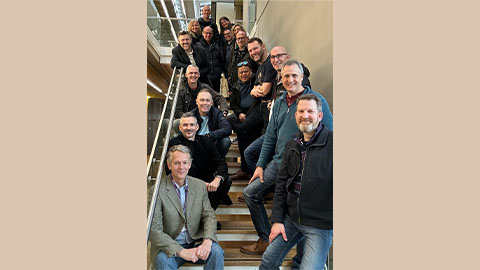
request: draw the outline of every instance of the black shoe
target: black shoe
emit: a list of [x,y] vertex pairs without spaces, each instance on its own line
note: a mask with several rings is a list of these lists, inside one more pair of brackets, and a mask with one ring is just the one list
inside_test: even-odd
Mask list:
[[217,230],[221,230],[221,225],[217,220]]

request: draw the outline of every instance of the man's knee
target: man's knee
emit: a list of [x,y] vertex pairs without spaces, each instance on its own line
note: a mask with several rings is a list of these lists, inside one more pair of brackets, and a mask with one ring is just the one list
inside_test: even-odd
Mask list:
[[224,252],[220,245],[218,243],[214,242],[212,242],[211,251],[211,256],[218,257],[222,257],[224,256]]
[[169,258],[164,252],[159,252],[156,257],[156,265],[155,269],[157,270],[164,269],[176,269],[176,264],[174,259],[173,258]]

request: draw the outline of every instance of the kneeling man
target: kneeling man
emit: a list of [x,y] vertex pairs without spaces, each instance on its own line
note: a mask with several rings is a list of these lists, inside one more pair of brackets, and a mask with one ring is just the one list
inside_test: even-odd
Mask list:
[[312,94],[298,96],[295,117],[297,125],[300,131],[294,139],[286,143],[281,166],[279,170],[276,186],[271,220],[273,224],[269,238],[270,244],[263,255],[260,269],[278,269],[289,250],[298,242],[305,239],[303,254],[301,261],[300,269],[323,269],[333,239],[333,164],[332,160],[333,138],[333,132],[320,122],[323,116],[320,98]]
[[177,269],[187,261],[205,264],[204,269],[224,269],[224,253],[218,242],[216,235],[216,220],[214,212],[210,205],[205,184],[202,180],[187,175],[191,165],[192,160],[189,148],[182,145],[175,145],[168,150],[167,157],[167,164],[172,173],[161,179],[150,235],[151,247],[151,256],[154,269]]

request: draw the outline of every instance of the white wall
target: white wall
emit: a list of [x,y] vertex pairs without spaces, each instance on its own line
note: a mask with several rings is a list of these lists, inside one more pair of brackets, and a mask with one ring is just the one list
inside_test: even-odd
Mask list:
[[[266,45],[268,52],[275,46],[281,45],[285,47],[293,59],[297,59],[310,69],[311,74],[309,78],[312,84],[312,89],[320,93],[326,98],[333,113],[333,1],[269,1],[259,0],[257,3],[257,15],[258,26],[255,35],[261,38]],[[244,8],[244,13],[249,12]]]

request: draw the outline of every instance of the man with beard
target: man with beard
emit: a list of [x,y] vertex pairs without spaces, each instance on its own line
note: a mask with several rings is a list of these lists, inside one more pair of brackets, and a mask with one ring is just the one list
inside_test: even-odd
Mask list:
[[201,47],[196,45],[192,45],[192,41],[191,34],[187,31],[181,31],[178,35],[178,39],[179,43],[178,46],[172,49],[171,68],[177,67],[179,69],[184,67],[184,73],[189,65],[198,66],[200,71],[200,81],[207,84],[211,86],[211,82],[209,81],[208,76],[210,70],[208,60],[207,52]]
[[[181,133],[169,141],[169,147],[180,144],[186,146],[191,150],[193,162],[189,171],[188,175],[198,178],[204,181],[206,185],[210,202],[213,209],[217,209],[222,200],[226,203],[231,203],[228,194],[231,184],[228,174],[228,168],[224,158],[221,156],[213,142],[209,137],[196,134],[199,128],[195,115],[191,111],[182,115],[179,128]],[[168,175],[169,170],[166,170]]]
[[[264,142],[257,165],[254,173],[243,193],[259,238],[259,240],[254,244],[241,247],[241,252],[248,254],[261,255],[266,249],[268,245],[268,238],[270,234],[270,223],[267,213],[263,204],[263,197],[266,193],[274,191],[279,167],[282,163],[282,157],[286,143],[292,139],[298,131],[294,115],[297,108],[295,101],[299,96],[307,94],[315,94],[322,102],[322,104],[327,104],[322,96],[308,87],[303,87],[301,83],[303,79],[303,69],[300,63],[295,60],[290,60],[285,63],[281,73],[283,86],[287,89],[285,93],[278,97],[272,109],[272,115],[265,134]],[[328,106],[322,110],[331,120],[331,114]]]
[[297,100],[297,110],[295,114],[296,123],[300,131],[295,138],[286,144],[277,180],[271,219],[273,224],[269,238],[270,244],[263,255],[261,264],[259,269],[278,269],[289,250],[300,241],[305,240],[300,269],[322,269],[327,257],[332,242],[333,232],[333,133],[324,125],[320,122],[323,116],[321,100],[315,95],[307,94],[300,96]]

